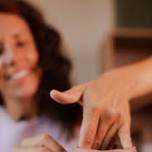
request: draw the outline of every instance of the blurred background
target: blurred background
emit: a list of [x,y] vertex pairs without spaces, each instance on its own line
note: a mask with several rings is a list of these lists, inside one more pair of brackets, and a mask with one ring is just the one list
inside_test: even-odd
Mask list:
[[101,54],[101,50],[104,44],[107,33],[111,31],[114,26],[114,1],[112,0],[27,0],[33,3],[41,9],[49,23],[55,25],[58,29],[63,35],[66,45],[73,60],[74,66],[74,73],[73,75],[75,83],[85,82],[92,79],[96,78],[96,77],[101,70],[101,57],[99,58]]
[[[46,19],[50,24],[55,26],[62,34],[65,41],[65,46],[69,52],[67,52],[71,57],[73,62],[74,68],[72,75],[72,79],[75,84],[81,83],[90,80],[95,79],[98,75],[106,70],[144,59],[151,55],[152,51],[152,0],[27,0],[35,5],[41,9]],[[148,106],[134,112],[133,115],[132,132],[134,141],[138,147],[139,152],[152,152],[152,106]],[[135,100],[152,100],[152,94]]]

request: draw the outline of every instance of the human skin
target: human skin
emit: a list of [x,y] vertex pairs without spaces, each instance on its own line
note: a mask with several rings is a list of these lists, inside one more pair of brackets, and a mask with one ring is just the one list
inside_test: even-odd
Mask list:
[[87,149],[78,148],[73,152],[136,152],[136,148],[134,147],[126,149],[122,149],[108,150],[95,150],[89,149],[91,150]]
[[14,148],[13,152],[66,152],[66,150],[56,141],[49,135],[47,134],[43,134],[35,137],[29,138],[24,139],[19,146]]
[[26,22],[19,16],[7,13],[0,13],[0,42],[1,46],[0,55],[0,92],[4,100],[4,104],[8,112],[13,119],[17,120],[24,116],[30,117],[34,117],[37,113],[37,108],[36,103],[34,97],[37,91],[39,83],[40,77],[40,69],[38,66],[38,60],[39,58],[34,40],[30,30]]
[[[43,134],[35,137],[29,138],[24,139],[19,146],[14,148],[13,152],[67,152],[62,146],[49,135],[47,134]],[[131,147],[133,148],[126,149],[122,149],[108,150],[99,150],[87,149],[77,148],[73,149],[73,152],[136,152],[136,151],[135,147]]]
[[[144,61],[129,65],[116,69],[109,71],[105,73],[95,80],[81,85],[75,86],[69,90],[62,92],[56,90],[52,90],[50,94],[53,99],[62,104],[69,104],[77,102],[83,106],[83,117],[78,146],[82,148],[95,149],[106,149],[113,138],[117,134],[120,139],[121,144],[124,149],[129,148],[133,146],[132,144],[130,132],[130,125],[131,120],[130,111],[130,100],[137,97],[144,95],[152,91],[152,69],[151,71],[152,63],[152,56]],[[139,103],[137,102],[132,104],[138,105]]]

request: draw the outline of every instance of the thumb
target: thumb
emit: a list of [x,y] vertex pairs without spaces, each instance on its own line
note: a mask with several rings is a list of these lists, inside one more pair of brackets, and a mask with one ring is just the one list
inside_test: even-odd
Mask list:
[[83,85],[80,85],[73,87],[72,88],[68,90],[63,92],[56,90],[52,90],[50,93],[50,95],[52,98],[53,99],[57,102],[63,104],[70,104],[78,102],[81,104],[80,101],[83,95],[83,93],[86,87],[86,84],[81,84]]

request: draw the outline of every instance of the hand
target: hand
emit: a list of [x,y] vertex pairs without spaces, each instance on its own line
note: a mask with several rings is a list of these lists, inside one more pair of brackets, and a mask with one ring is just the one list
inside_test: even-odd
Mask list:
[[115,135],[118,134],[123,148],[128,148],[132,147],[132,143],[130,133],[130,122],[131,122],[129,101],[132,93],[132,87],[134,87],[134,83],[132,79],[132,75],[126,70],[117,69],[117,70],[111,71],[102,75],[99,79],[80,85],[74,87],[64,92],[60,92],[56,90],[52,90],[50,94],[53,99],[58,102],[62,104],[69,104],[73,103],[78,102],[83,105],[83,119],[81,128],[80,132],[79,147],[92,149],[107,149],[109,144]]
[[44,134],[36,137],[31,138],[27,138],[23,140],[20,146],[16,147],[13,151],[14,152],[66,152],[66,150],[60,145],[50,136],[48,134]]
[[136,152],[136,148],[134,147],[130,148],[121,150],[120,149],[112,150],[96,150],[84,149],[78,148],[73,152]]

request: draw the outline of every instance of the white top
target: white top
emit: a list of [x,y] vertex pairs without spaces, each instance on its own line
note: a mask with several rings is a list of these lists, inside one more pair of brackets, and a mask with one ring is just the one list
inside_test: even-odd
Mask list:
[[47,133],[49,134],[65,148],[68,152],[72,152],[73,151],[72,149],[76,147],[77,143],[78,136],[74,139],[70,141],[67,142],[65,138],[62,133],[63,130],[61,129],[60,125],[56,122],[52,120],[52,121],[48,118],[43,116],[36,118],[33,119],[29,121],[24,121],[16,122],[10,118],[9,114],[5,111],[5,109],[0,106],[0,152],[12,152],[12,149],[17,145],[26,137],[32,137],[43,133]]

